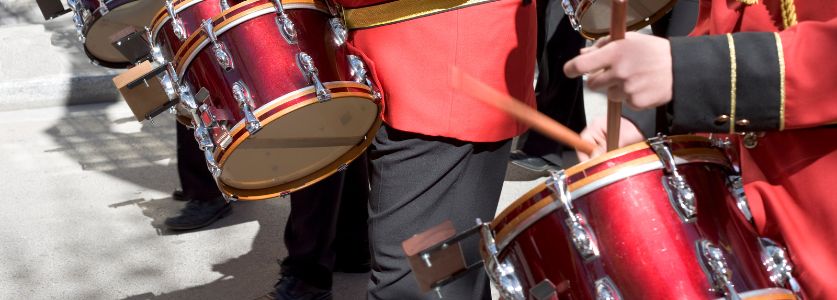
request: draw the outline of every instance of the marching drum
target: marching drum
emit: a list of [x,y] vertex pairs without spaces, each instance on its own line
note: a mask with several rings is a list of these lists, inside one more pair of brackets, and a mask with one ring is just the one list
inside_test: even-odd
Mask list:
[[149,24],[157,11],[162,7],[164,2],[159,0],[68,0],[68,4],[74,12],[73,20],[80,40],[83,44],[85,52],[93,64],[111,68],[127,68],[133,64],[112,45],[114,36],[128,27],[141,28]]
[[251,0],[226,9],[213,19],[202,22],[201,29],[192,33],[182,44],[173,59],[181,104],[192,112],[196,138],[204,151],[208,166],[224,195],[244,200],[258,200],[278,196],[309,185],[341,169],[365,150],[381,123],[378,94],[372,87],[363,63],[359,58],[348,53],[345,45],[346,31],[341,19],[331,18],[330,9],[323,2],[310,0],[289,0],[281,1]]
[[[593,39],[608,35],[610,31],[611,15],[611,1],[607,0],[563,0],[562,5],[573,27],[585,37],[589,39]],[[644,27],[656,21],[670,11],[677,0],[629,0],[627,4],[626,18],[627,30],[636,30]]]
[[783,249],[768,239],[758,237],[750,223],[750,214],[739,178],[734,173],[726,154],[709,139],[696,136],[676,136],[668,138],[660,137],[612,151],[602,156],[562,171],[554,172],[551,178],[514,202],[483,230],[482,251],[486,269],[504,299],[712,299],[722,297],[729,299],[796,299],[793,291],[799,291]]

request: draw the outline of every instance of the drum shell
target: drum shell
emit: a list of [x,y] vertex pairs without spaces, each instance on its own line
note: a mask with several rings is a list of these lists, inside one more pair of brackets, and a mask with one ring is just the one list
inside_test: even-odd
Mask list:
[[[235,82],[241,81],[246,82],[256,107],[260,107],[281,96],[310,85],[308,80],[296,65],[297,48],[311,55],[316,62],[335,62],[331,64],[323,64],[317,65],[319,76],[323,82],[336,81],[351,81],[345,56],[348,54],[344,48],[334,46],[325,13],[309,9],[293,9],[286,11],[296,22],[300,35],[322,37],[320,41],[300,40],[297,45],[288,45],[276,26],[273,13],[265,14],[240,24],[216,37],[226,46],[233,58],[235,65],[232,71],[224,71],[217,63],[211,50],[211,45],[204,47],[195,57],[188,66],[185,73],[179,72],[181,80],[187,83],[195,90],[206,88],[211,96],[212,106],[225,109],[231,114],[233,122],[238,122],[245,118],[232,94],[232,87]],[[181,62],[188,49],[182,48],[176,58]],[[250,8],[254,5],[240,7],[237,11],[242,11]],[[178,70],[183,69],[182,64],[177,65]],[[192,47],[195,43],[191,43],[187,46]],[[201,30],[200,36],[205,36]]]
[[[221,174],[219,188],[244,200],[260,200],[276,196],[311,184],[336,171],[342,163],[347,163],[359,155],[371,141],[371,136],[380,124],[380,104],[374,100],[369,86],[355,82],[350,70],[347,57],[349,53],[344,46],[336,44],[329,22],[330,15],[324,5],[308,5],[301,0],[285,5],[285,12],[294,23],[299,39],[292,44],[285,40],[278,27],[275,12],[265,12],[273,8],[271,1],[249,1],[225,11],[213,20],[218,43],[224,45],[234,62],[233,69],[224,70],[217,61],[206,33],[202,30],[191,35],[174,57],[179,79],[193,91],[205,88],[210,96],[205,104],[224,115],[231,127],[232,148],[240,143],[246,143],[250,137],[259,137],[262,131],[252,136],[244,128],[245,116],[232,92],[232,86],[239,82],[246,84],[253,101],[253,108],[265,113],[257,116],[262,125],[282,119],[284,115],[315,102],[312,83],[304,74],[298,65],[298,53],[303,52],[311,56],[317,69],[317,78],[334,94],[334,99],[327,102],[343,101],[342,95],[350,94],[368,100],[364,101],[376,107],[373,118],[369,119],[373,124],[356,145],[331,165],[301,179],[274,187],[256,188],[251,189],[231,186]],[[216,147],[214,158],[222,168],[236,150]]]
[[[664,175],[661,168],[626,177],[577,197],[572,201],[575,211],[581,213],[594,233],[600,253],[598,258],[583,259],[573,246],[566,223],[568,215],[562,206],[556,205],[546,215],[527,226],[521,226],[520,221],[529,217],[533,208],[550,209],[548,204],[557,201],[553,193],[543,185],[536,188],[502,213],[490,226],[498,233],[496,241],[500,247],[499,259],[513,264],[524,291],[528,291],[547,278],[557,287],[559,298],[596,299],[594,281],[607,277],[614,283],[623,299],[647,298],[651,299],[692,298],[705,299],[715,298],[724,295],[710,292],[711,285],[701,264],[698,260],[697,249],[700,240],[707,240],[725,250],[725,258],[732,272],[732,280],[738,292],[757,290],[773,287],[762,266],[757,234],[739,211],[726,187],[725,179],[730,169],[720,164],[700,160],[699,156],[709,157],[719,162],[726,158],[720,151],[711,149],[707,143],[675,142],[672,147],[675,153],[705,152],[688,163],[678,164],[678,169],[686,178],[696,195],[698,216],[694,223],[684,223],[673,208],[661,181]],[[568,172],[569,189],[574,192],[596,182],[585,178],[596,178],[598,172],[619,171],[656,154],[646,147],[603,160],[594,165]]]

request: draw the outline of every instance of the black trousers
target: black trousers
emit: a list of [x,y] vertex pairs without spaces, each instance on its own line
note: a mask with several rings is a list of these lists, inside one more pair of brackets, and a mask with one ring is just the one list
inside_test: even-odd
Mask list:
[[[563,71],[563,65],[570,59],[578,55],[580,49],[584,47],[586,42],[584,38],[572,28],[568,18],[564,14],[559,1],[537,0],[538,24],[538,78],[535,91],[538,110],[577,132],[583,130],[586,125],[586,119],[583,98],[583,83],[581,77],[573,79],[567,78]],[[535,131],[529,131],[520,150],[530,155],[542,157],[555,164],[567,167],[576,163],[575,153],[571,149]],[[571,155],[561,155],[566,153]]]
[[367,202],[369,191],[367,173],[366,156],[363,155],[354,161],[344,170],[308,187],[291,194],[291,211],[284,231],[284,241],[289,254],[281,263],[282,275],[296,277],[311,285],[324,289],[332,289],[332,273],[336,263],[353,264],[369,262],[369,253],[367,233]]
[[177,122],[176,125],[177,158],[178,160],[177,168],[183,192],[185,197],[196,201],[206,201],[213,200],[222,196],[212,176],[207,167],[206,161],[202,150],[200,150],[194,136],[194,131]]
[[[434,293],[421,293],[400,244],[411,236],[450,219],[459,232],[475,225],[477,217],[487,222],[493,219],[498,203],[506,169],[511,144],[510,140],[492,143],[469,143],[447,138],[431,137],[396,130],[385,125],[379,131],[368,151],[371,188],[369,214],[369,233],[373,259],[373,266],[368,291],[368,299],[436,299]],[[490,292],[486,275],[480,270],[454,282],[441,290],[445,299],[490,299]],[[479,260],[478,238],[471,238],[462,245],[467,263]]]

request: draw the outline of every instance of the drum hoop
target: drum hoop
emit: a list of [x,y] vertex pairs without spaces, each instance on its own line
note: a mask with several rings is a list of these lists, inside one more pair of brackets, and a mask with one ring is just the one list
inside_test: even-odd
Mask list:
[[[252,4],[262,0],[253,0],[242,2],[226,11],[213,19],[213,23],[222,19],[224,20],[220,23],[212,27],[217,37],[238,25],[266,14],[272,13],[276,11],[275,6],[271,3],[264,3],[240,12],[236,13],[237,8]],[[178,79],[182,82],[186,70],[197,55],[210,43],[204,31],[202,30],[193,34],[186,40],[178,51],[174,58],[177,68]],[[285,10],[302,9],[307,9],[322,12],[328,14],[327,8],[319,6],[320,2],[311,0],[290,0],[283,6]],[[188,45],[193,45],[190,47],[185,47]],[[228,14],[234,15],[227,17]]]
[[[157,14],[154,19],[152,27],[152,33],[151,37],[152,41],[156,40],[160,30],[171,20],[171,16],[168,13],[167,9],[164,6]],[[206,0],[185,0],[187,1],[182,1],[174,6],[175,13],[179,13],[186,9]]]
[[[768,288],[753,290],[748,291],[739,293],[739,295],[742,299],[755,300],[785,300],[798,299],[795,294],[791,291],[787,289],[773,287],[775,288]],[[723,298],[717,298],[720,299],[725,299]]]
[[[265,126],[269,123],[287,114],[312,104],[318,103],[315,88],[310,85],[279,97],[258,108],[253,112],[261,125]],[[327,171],[335,163],[345,159],[347,155],[352,156],[348,161],[354,160],[362,151],[355,154],[349,154],[353,149],[319,172],[285,183],[276,186],[256,190],[240,189],[223,184],[223,188],[238,196],[240,200],[260,200],[278,196],[283,193],[302,188],[313,183],[309,177],[323,178],[333,173],[337,170]],[[337,81],[323,83],[329,90],[345,88],[350,91],[332,92],[332,101],[338,101],[342,98],[349,97],[357,97],[364,98],[377,104],[379,113],[381,108],[380,103],[376,102],[372,96],[370,87],[353,81]],[[229,134],[233,141],[226,149],[216,149],[214,155],[219,167],[223,168],[225,162],[238,146],[251,135],[246,129],[243,119],[232,127]],[[372,127],[362,142],[354,147],[363,146],[364,150],[372,140],[370,134],[374,134],[381,121],[380,114],[377,114]],[[253,191],[269,191],[266,193],[259,193]],[[362,90],[353,92],[351,89]],[[296,183],[300,181],[305,182],[304,184]],[[317,174],[324,172],[328,174]]]
[[[572,201],[603,187],[628,177],[655,170],[663,169],[663,165],[654,153],[623,164],[620,168],[614,168],[602,171],[569,186]],[[563,204],[556,200],[553,194],[538,201],[515,216],[509,222],[504,222],[502,228],[496,233],[495,237],[498,247],[501,252],[516,237],[530,226],[545,216],[562,207]],[[698,148],[696,149],[683,149],[674,151],[675,163],[679,165],[698,163],[706,163],[720,166],[729,169],[731,167],[727,159],[722,155],[709,148]],[[496,221],[506,220],[509,213],[503,211],[491,225],[493,231],[501,224]],[[516,204],[524,202],[529,199],[522,197],[508,207],[512,207]],[[547,187],[543,184],[535,188],[539,192]]]

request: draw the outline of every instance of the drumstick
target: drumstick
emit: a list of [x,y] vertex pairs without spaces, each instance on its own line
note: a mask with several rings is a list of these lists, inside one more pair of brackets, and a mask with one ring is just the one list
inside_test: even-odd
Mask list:
[[575,132],[554,120],[510,96],[496,90],[469,75],[465,74],[456,67],[452,67],[451,71],[452,77],[452,84],[454,88],[464,92],[469,95],[500,109],[548,137],[590,155],[595,148],[595,145],[584,140]]
[[[613,150],[619,147],[618,144],[620,133],[621,111],[621,99],[608,99],[607,114],[607,131],[608,133],[606,143],[607,152]],[[627,0],[612,0],[611,33],[610,37],[611,42],[617,40],[624,39],[626,28],[626,14]]]

